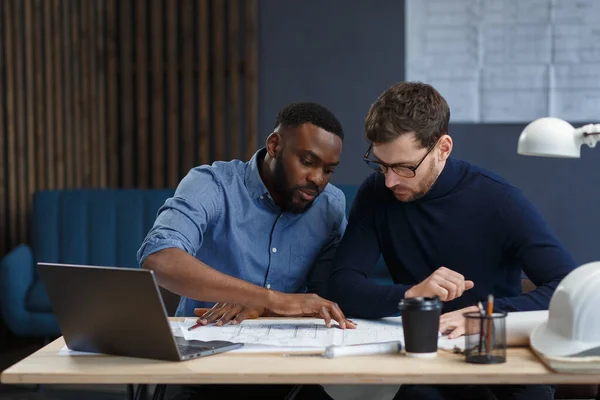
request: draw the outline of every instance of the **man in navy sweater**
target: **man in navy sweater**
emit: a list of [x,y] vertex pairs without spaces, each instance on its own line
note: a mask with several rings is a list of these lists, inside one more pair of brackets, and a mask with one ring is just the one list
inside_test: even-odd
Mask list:
[[[365,155],[365,162],[377,171],[361,184],[352,207],[346,232],[337,252],[327,296],[338,304],[346,315],[362,318],[379,318],[397,314],[399,301],[406,297],[439,297],[445,302],[440,320],[440,331],[454,338],[464,334],[464,312],[477,310],[479,300],[485,304],[488,294],[494,294],[496,311],[521,311],[547,309],[553,292],[560,281],[575,268],[575,261],[553,234],[536,209],[519,190],[497,175],[469,163],[451,157],[453,142],[448,133],[450,110],[444,98],[431,86],[423,83],[404,82],[394,85],[382,94],[370,108],[365,124],[366,136],[371,145]],[[547,385],[515,386],[446,386],[402,385],[396,399],[425,398],[429,399],[484,398],[491,390],[498,398],[518,398],[553,399],[553,387]],[[368,278],[381,254],[394,280],[394,285],[381,285]],[[523,270],[538,288],[526,294],[521,293],[521,274]]]

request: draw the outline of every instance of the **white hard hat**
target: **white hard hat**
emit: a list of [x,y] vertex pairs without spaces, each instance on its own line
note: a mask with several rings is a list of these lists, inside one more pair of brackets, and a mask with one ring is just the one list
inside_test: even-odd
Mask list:
[[539,354],[549,357],[559,357],[600,355],[600,262],[592,262],[578,267],[566,276],[557,287],[550,301],[548,320],[542,323],[533,330],[530,337],[531,347]]

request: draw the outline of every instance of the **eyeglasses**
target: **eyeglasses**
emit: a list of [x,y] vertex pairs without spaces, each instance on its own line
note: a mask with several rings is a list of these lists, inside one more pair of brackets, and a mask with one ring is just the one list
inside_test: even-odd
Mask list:
[[390,168],[398,175],[402,177],[408,178],[412,178],[416,176],[416,171],[425,159],[429,154],[435,147],[437,143],[437,140],[428,150],[421,160],[417,164],[413,166],[409,166],[396,164],[389,165],[384,163],[380,161],[369,159],[369,156],[371,152],[373,145],[371,144],[368,149],[363,158],[367,165],[377,171],[385,175]]

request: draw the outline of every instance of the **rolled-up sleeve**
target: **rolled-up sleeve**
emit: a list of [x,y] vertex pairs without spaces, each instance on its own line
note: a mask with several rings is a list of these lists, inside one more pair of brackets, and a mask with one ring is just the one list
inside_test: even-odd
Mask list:
[[194,256],[202,245],[203,235],[206,231],[208,226],[220,215],[222,205],[224,201],[222,187],[218,179],[208,166],[193,168],[182,180],[175,191],[174,196],[166,200],[164,204],[158,211],[156,221],[144,240],[137,254],[138,264],[142,266],[146,258],[150,255],[166,248],[179,248]]

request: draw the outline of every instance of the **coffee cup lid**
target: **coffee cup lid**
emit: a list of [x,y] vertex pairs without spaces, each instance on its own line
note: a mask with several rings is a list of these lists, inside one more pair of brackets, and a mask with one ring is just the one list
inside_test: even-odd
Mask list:
[[434,297],[423,297],[405,298],[400,301],[398,306],[399,310],[410,309],[427,310],[442,309],[442,303],[437,295]]

